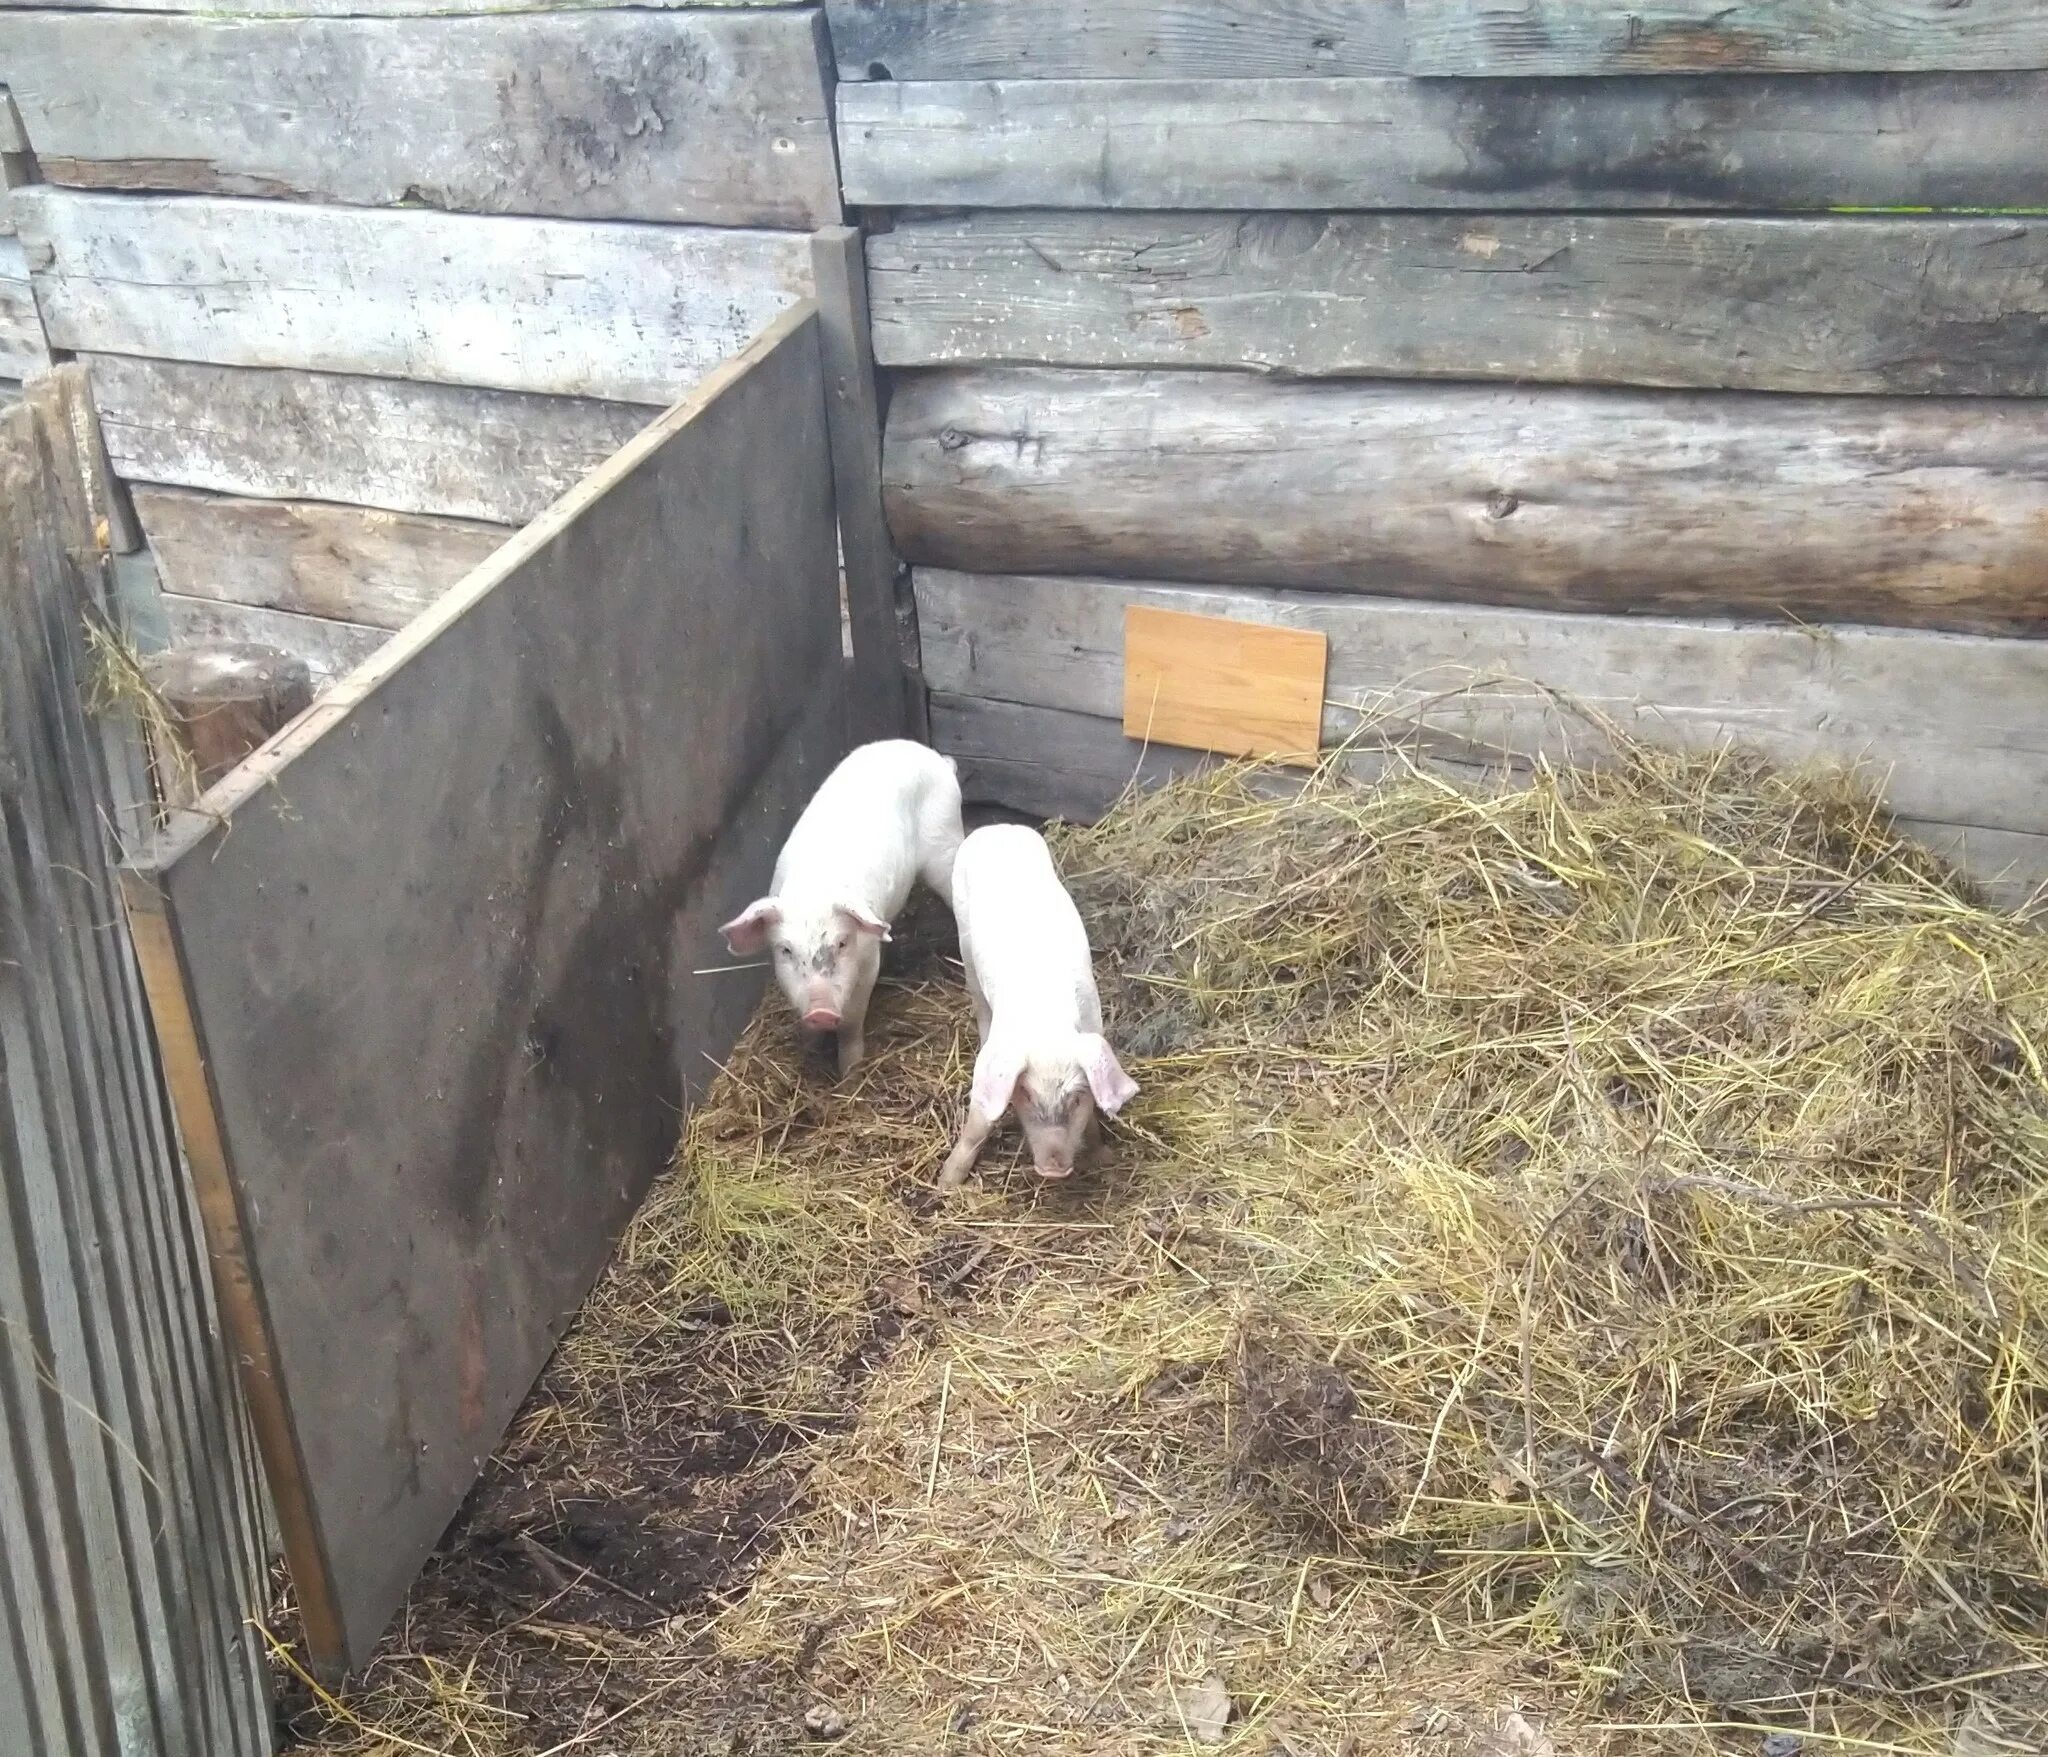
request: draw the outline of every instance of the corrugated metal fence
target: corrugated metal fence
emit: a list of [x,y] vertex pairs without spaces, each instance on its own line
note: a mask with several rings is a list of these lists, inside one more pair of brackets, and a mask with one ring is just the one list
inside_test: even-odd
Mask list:
[[86,714],[79,690],[90,672],[84,617],[105,612],[105,506],[91,467],[92,416],[78,368],[64,368],[0,416],[0,1752],[62,1757],[242,1757],[272,1749],[260,1642],[248,1619],[262,1601],[265,1545],[253,1457],[217,1329],[205,1256],[176,1151],[110,864],[107,827],[132,785],[120,760],[125,742]]

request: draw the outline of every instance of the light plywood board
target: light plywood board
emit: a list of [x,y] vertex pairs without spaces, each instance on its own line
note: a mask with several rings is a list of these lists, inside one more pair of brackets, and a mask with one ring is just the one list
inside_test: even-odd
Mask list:
[[1047,368],[905,374],[894,386],[884,450],[884,497],[898,550],[912,563],[988,572],[1100,574],[1593,610],[1729,613],[2003,633],[2048,633],[2048,400],[1774,396],[1352,381],[1277,381],[1231,372],[1099,372]]
[[2048,12],[2033,0],[1688,0],[1406,0],[1410,44],[1406,69],[1413,74],[1500,77],[1686,73],[1766,69],[1797,71],[2024,69],[2048,67]]
[[325,373],[212,365],[115,355],[87,355],[86,359],[113,466],[128,479],[258,497],[316,499],[391,510],[517,524],[529,521],[659,414],[654,406]]
[[886,366],[1007,363],[1251,367],[1299,376],[1425,377],[1853,393],[2048,394],[2048,220],[1478,214],[1052,213],[999,213],[901,223],[868,245],[877,355]]
[[47,179],[80,187],[248,195],[373,205],[409,203],[457,211],[810,229],[840,217],[821,16],[814,11],[694,12],[621,10],[474,17],[245,20],[122,12],[25,12],[5,26],[4,69]]
[[1328,641],[1320,631],[1197,614],[1129,601],[1124,605],[1122,717],[1126,735],[1154,742],[1233,755],[1313,763],[1320,741]]
[[[1841,207],[2040,207],[2042,200],[2038,126],[2048,107],[2048,74],[1820,76],[1713,76],[1644,80],[1437,82],[1402,79],[1031,79],[841,86],[838,100],[840,156],[847,200],[863,205],[1161,209],[1822,209]],[[973,0],[978,13],[1010,10]]]
[[385,629],[401,628],[515,534],[512,527],[311,501],[260,500],[137,483],[133,489],[134,505],[157,561],[166,593],[291,612]]
[[1053,708],[1131,723],[1122,630],[1133,607],[1310,631],[1327,638],[1329,658],[1320,742],[1333,747],[1368,731],[1435,759],[1476,766],[1501,759],[1570,761],[1604,751],[1606,724],[1653,742],[1705,749],[1733,742],[1789,764],[1819,759],[1863,767],[1903,814],[2048,835],[2048,642],[1867,628],[1821,630],[1721,620],[1562,614],[1340,596],[1233,590],[1143,582],[964,575],[920,568],[915,574],[928,680],[935,691]]
[[1402,0],[826,0],[836,58],[845,81],[910,82],[966,80],[1144,77],[1350,76],[1401,72],[1406,58]]
[[596,223],[317,206],[196,196],[112,196],[33,186],[11,196],[54,346],[248,366],[287,367],[650,403],[667,402],[812,289],[808,237],[790,232]]
[[191,1046],[204,1082],[187,1097],[196,1181],[217,1194],[215,1248],[247,1266],[249,1322],[275,1373],[250,1393],[273,1404],[290,1444],[267,1462],[310,1515],[287,1528],[295,1590],[331,1633],[314,1651],[326,1669],[361,1663],[502,1433],[759,996],[758,981],[690,974],[717,962],[716,925],[754,893],[796,811],[843,747],[831,485],[815,315],[804,305],[657,422],[174,821],[131,883],[131,911],[159,943],[151,1004]]

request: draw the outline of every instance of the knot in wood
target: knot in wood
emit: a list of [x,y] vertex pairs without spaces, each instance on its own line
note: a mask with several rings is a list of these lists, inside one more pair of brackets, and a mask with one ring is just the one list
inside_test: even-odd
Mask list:
[[1486,503],[1486,513],[1489,518],[1497,521],[1507,518],[1519,509],[1521,503],[1518,495],[1505,489],[1496,489],[1489,493]]

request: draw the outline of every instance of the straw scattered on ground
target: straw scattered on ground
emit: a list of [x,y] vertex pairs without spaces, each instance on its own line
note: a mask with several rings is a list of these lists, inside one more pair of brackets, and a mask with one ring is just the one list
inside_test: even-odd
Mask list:
[[1784,778],[1741,760],[1637,754],[1480,800],[1422,776],[1369,790],[1327,776],[1284,804],[1240,769],[1175,784],[1058,843],[1094,938],[1113,1030],[1144,1090],[1093,1173],[1048,1188],[1008,1151],[944,1207],[928,1199],[973,1053],[943,912],[934,909],[869,1025],[874,1061],[845,1089],[800,1062],[779,1010],[757,1022],[379,1663],[337,1707],[296,1702],[298,1731],[327,1751],[697,1753],[838,1747],[857,1752],[1288,1753],[1901,1752],[1980,1757],[2048,1749],[2048,935],[1979,907],[1845,784]]

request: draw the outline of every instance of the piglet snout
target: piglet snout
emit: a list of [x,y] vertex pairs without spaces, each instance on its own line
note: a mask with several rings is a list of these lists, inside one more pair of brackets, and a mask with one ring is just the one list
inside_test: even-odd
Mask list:
[[803,1014],[802,1022],[805,1026],[817,1031],[837,1031],[841,1025],[841,1015],[833,1009],[822,1007],[814,1007]]

